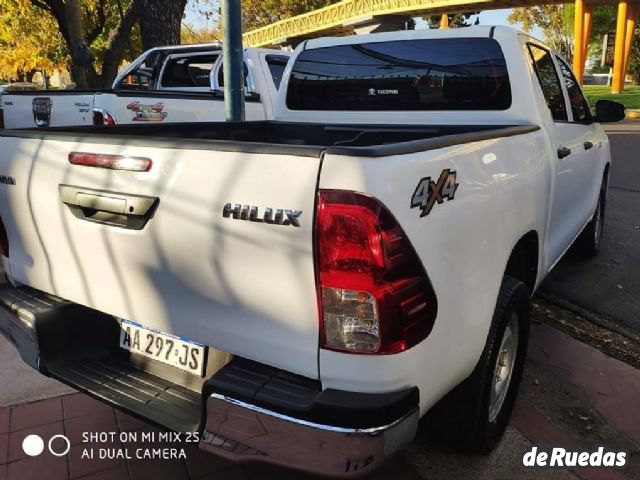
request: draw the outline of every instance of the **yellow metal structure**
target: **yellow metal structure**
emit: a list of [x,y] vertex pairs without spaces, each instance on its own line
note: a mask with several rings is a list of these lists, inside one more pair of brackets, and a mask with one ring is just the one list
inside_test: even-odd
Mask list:
[[279,45],[295,39],[300,39],[334,35],[347,35],[354,33],[354,26],[360,22],[382,17],[404,15],[408,17],[435,16],[473,11],[531,6],[543,4],[554,4],[571,3],[571,0],[414,0],[344,0],[332,5],[294,17],[282,20],[267,26],[244,33],[244,45],[256,47]]
[[[593,12],[594,4],[584,4],[583,27],[583,53],[586,60],[588,53],[589,42],[591,34]],[[584,71],[582,73],[584,76]]]
[[626,31],[626,27],[628,12],[628,5],[626,0],[620,0],[618,6],[617,25],[616,29],[615,46],[612,85],[612,93],[620,93],[624,87],[624,79],[625,75],[624,68],[624,47]]
[[[623,53],[624,61],[624,66],[623,71],[625,74],[628,70],[633,42],[635,31],[636,22],[640,11],[640,4],[636,5],[631,4],[629,7],[625,31],[624,55]],[[624,90],[624,81],[621,86],[621,90]]]
[[573,71],[579,82],[582,82],[585,55],[584,36],[584,0],[575,0],[574,29],[574,39]]

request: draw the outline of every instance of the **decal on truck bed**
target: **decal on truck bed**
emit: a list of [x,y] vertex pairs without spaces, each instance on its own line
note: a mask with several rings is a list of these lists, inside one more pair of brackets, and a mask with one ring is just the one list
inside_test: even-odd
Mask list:
[[0,175],[0,184],[11,185],[16,185],[16,182],[13,176]]
[[34,121],[36,126],[42,128],[48,127],[50,123],[51,112],[53,103],[51,98],[47,97],[37,97],[32,100],[32,112],[34,117]]
[[456,172],[449,169],[445,169],[441,173],[436,183],[429,177],[425,177],[421,179],[414,192],[411,199],[411,208],[419,207],[422,210],[420,216],[423,217],[429,214],[436,202],[441,205],[445,199],[453,200],[457,189],[459,185],[456,181]]
[[131,121],[138,122],[162,122],[168,116],[168,112],[164,112],[165,105],[161,101],[150,105],[142,104],[138,101],[135,101],[128,104],[126,108],[134,112],[135,114]]

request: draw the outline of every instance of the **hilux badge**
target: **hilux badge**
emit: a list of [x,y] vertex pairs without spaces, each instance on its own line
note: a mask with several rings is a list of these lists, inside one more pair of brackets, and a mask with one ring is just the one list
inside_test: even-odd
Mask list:
[[263,212],[259,207],[250,205],[236,204],[228,203],[224,205],[222,215],[223,217],[260,223],[274,224],[278,225],[300,227],[299,218],[303,212],[300,210],[265,208]]

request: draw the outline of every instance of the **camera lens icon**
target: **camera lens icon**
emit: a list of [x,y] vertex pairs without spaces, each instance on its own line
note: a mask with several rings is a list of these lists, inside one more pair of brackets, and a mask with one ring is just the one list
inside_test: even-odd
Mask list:
[[44,448],[44,442],[42,438],[38,435],[33,434],[25,437],[22,443],[22,448],[25,454],[32,457],[39,456],[43,452]]
[[[50,438],[47,445],[49,452],[56,457],[61,457],[66,455],[69,453],[71,446],[69,439],[65,436],[58,433]],[[44,439],[38,435],[32,434],[25,437],[22,443],[22,447],[25,454],[32,457],[36,457],[43,453],[45,445]],[[61,449],[58,441],[61,440],[63,444]]]

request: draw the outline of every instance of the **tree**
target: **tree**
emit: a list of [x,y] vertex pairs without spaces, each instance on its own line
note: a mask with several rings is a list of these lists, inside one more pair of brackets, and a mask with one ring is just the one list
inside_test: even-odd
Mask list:
[[[180,28],[186,0],[0,0],[0,70],[2,76],[14,78],[20,72],[28,72],[34,69],[50,70],[66,63],[78,88],[92,88],[109,87],[117,74],[118,68],[125,55],[131,60],[141,52],[140,40],[141,35],[148,48],[162,44],[180,44]],[[198,0],[205,3],[211,0]]]
[[333,4],[340,0],[242,0],[243,26],[243,31],[248,31],[257,28],[265,26],[283,19],[298,15]]
[[573,35],[573,12],[562,5],[544,5],[539,6],[514,9],[508,16],[508,21],[512,24],[518,23],[522,25],[522,29],[526,32],[530,32],[534,26],[538,26],[542,31],[546,43],[559,52],[570,62],[572,57]]
[[[54,20],[63,39],[70,59],[70,68],[72,76],[78,88],[108,87],[117,74],[117,69],[126,47],[128,38],[139,16],[142,0],[131,0],[125,9],[120,8],[122,0],[52,0],[16,0],[24,8],[30,7],[37,9]],[[96,58],[90,46],[101,36],[106,36],[106,44],[100,68],[95,67]],[[5,4],[9,0],[0,0]]]
[[181,24],[187,0],[142,0],[142,9],[140,13],[140,22],[142,41],[143,46],[145,50],[156,47],[166,45],[175,45],[180,43],[181,37]]
[[17,0],[0,1],[0,79],[21,80],[31,81],[32,74],[36,71],[44,71],[51,72],[56,68],[64,68],[68,60],[64,42],[58,33],[57,25],[51,17],[40,15],[36,9]]
[[[478,14],[480,12],[466,12],[468,13],[456,14],[448,15],[449,23],[449,27],[454,28],[464,27],[471,26],[470,17]],[[428,24],[429,28],[434,28],[436,29],[440,27],[442,16],[440,15],[438,16],[434,16],[424,17]],[[477,19],[475,24],[479,24],[479,19]]]

